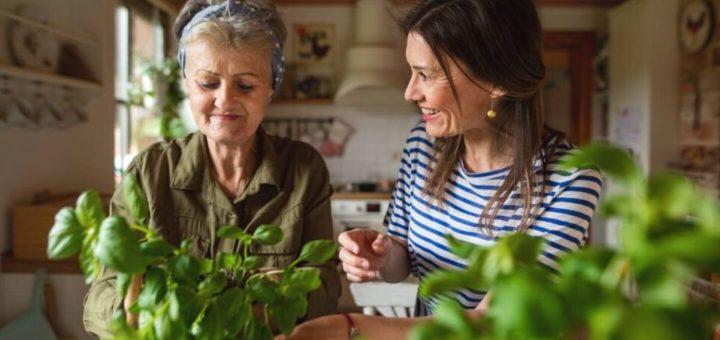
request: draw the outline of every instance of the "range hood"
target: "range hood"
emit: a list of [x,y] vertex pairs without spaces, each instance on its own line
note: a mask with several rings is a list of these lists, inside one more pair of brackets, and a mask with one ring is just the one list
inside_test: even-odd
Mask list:
[[347,55],[345,74],[335,95],[335,103],[342,105],[358,105],[362,106],[375,105],[387,105],[392,106],[407,105],[403,98],[404,89],[408,81],[409,70],[405,63],[405,59],[398,44],[397,33],[398,31],[390,14],[389,1],[383,0],[358,0],[355,12],[355,44],[348,50]]

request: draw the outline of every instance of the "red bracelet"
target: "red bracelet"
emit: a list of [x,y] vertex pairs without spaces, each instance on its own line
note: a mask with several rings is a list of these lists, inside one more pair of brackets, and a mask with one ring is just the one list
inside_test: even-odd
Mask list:
[[349,331],[348,333],[349,339],[353,340],[359,338],[359,332],[355,325],[354,321],[353,320],[348,313],[341,313],[342,316],[347,320],[349,327]]

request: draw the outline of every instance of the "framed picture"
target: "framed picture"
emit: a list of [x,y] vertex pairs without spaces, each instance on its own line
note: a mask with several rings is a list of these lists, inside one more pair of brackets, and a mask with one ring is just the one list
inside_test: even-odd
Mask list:
[[294,62],[300,65],[321,65],[332,64],[335,51],[335,28],[333,24],[321,23],[298,23],[293,26],[292,35]]

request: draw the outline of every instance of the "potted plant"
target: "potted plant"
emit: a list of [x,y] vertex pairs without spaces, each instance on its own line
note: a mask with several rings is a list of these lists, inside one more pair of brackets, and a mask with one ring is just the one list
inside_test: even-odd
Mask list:
[[[248,253],[251,244],[274,245],[283,238],[282,229],[272,225],[261,225],[250,234],[235,226],[222,227],[218,232],[218,237],[237,240],[243,245],[241,254],[221,253],[213,259],[197,258],[191,255],[186,240],[178,248],[167,242],[148,227],[148,204],[134,176],[126,176],[121,183],[123,194],[135,224],[119,216],[106,217],[98,193],[91,190],[80,195],[75,207],[65,207],[57,213],[54,225],[49,233],[48,256],[53,259],[62,259],[78,254],[81,267],[88,284],[95,279],[102,265],[117,272],[117,288],[119,296],[124,297],[133,275],[143,275],[143,285],[136,302],[129,309],[139,315],[139,325],[137,329],[128,326],[123,312],[117,312],[111,326],[118,339],[224,339],[228,338],[269,339],[273,337],[269,323],[270,318],[284,334],[290,334],[297,320],[305,314],[307,307],[307,293],[320,287],[320,271],[316,268],[298,266],[303,263],[320,266],[334,256],[337,247],[331,240],[316,240],[305,244],[296,260],[278,272],[270,273],[260,271],[260,257]],[[258,318],[252,310],[259,305],[265,317]]]
[[[595,166],[618,183],[624,192],[608,195],[600,207],[600,213],[619,221],[620,249],[610,249],[590,246],[562,257],[557,275],[536,265],[543,240],[518,233],[502,239],[493,248],[484,248],[448,237],[452,252],[467,261],[467,270],[436,272],[422,283],[420,293],[424,296],[438,298],[434,320],[420,325],[413,330],[412,339],[547,339],[570,338],[615,339],[709,339],[719,318],[717,302],[700,304],[689,300],[688,283],[700,273],[720,272],[720,207],[716,199],[707,195],[682,176],[669,173],[656,174],[647,178],[626,152],[607,145],[595,144],[565,157],[562,163],[566,169]],[[442,293],[460,288],[492,291],[489,307],[482,318],[470,318],[456,302],[442,298]]]
[[188,132],[179,115],[180,105],[186,97],[181,88],[181,72],[178,61],[172,57],[161,62],[155,63],[148,62],[143,65],[139,74],[130,88],[128,94],[128,106],[147,107],[151,109],[153,113],[159,117],[159,135],[166,141],[182,137]]

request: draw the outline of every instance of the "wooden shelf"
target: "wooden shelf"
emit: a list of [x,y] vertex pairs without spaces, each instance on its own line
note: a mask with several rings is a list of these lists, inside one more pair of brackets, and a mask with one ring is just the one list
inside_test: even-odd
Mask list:
[[45,83],[70,87],[95,91],[100,91],[102,88],[101,84],[95,82],[68,77],[60,75],[46,73],[39,71],[19,67],[2,63],[0,63],[0,74],[5,74],[23,79],[39,81]]
[[295,5],[299,6],[308,5],[354,5],[358,0],[273,0],[272,2],[277,5],[283,5],[290,6]]
[[15,259],[11,250],[2,254],[1,265],[2,263],[2,272],[7,273],[35,273],[38,269],[43,268],[49,273],[81,274],[81,270],[77,258],[73,258],[65,260],[23,260]]
[[61,37],[81,43],[94,46],[99,46],[99,43],[97,41],[93,40],[73,34],[52,26],[50,26],[36,20],[24,17],[13,13],[6,10],[0,9],[0,16],[4,16],[11,19],[33,27],[41,29],[59,37]]
[[282,98],[275,98],[271,103],[271,105],[287,105],[292,104],[315,105],[330,105],[334,103],[334,100],[331,98],[320,98],[304,99]]

